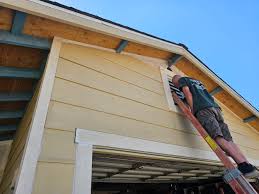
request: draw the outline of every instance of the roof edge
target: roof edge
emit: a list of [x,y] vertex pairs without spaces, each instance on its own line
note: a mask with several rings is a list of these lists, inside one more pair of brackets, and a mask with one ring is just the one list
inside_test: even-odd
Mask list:
[[206,65],[196,56],[182,45],[177,44],[136,30],[131,28],[126,27],[115,23],[90,14],[88,15],[84,15],[85,11],[80,13],[73,11],[69,10],[66,6],[61,7],[54,5],[49,2],[36,0],[1,0],[0,5],[13,9],[21,11],[53,20],[90,30],[91,30],[112,36],[149,46],[166,51],[182,55],[192,62],[196,66],[205,73],[211,78],[220,86],[228,92],[232,97],[236,98],[239,102],[256,116],[259,118],[259,111],[239,94],[231,87],[218,76]]

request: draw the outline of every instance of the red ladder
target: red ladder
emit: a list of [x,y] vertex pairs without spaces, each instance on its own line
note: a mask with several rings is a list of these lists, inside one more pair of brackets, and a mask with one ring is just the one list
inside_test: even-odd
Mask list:
[[241,173],[234,165],[231,161],[226,155],[225,153],[218,145],[208,134],[206,131],[184,103],[177,95],[175,92],[172,92],[172,95],[175,102],[180,108],[187,118],[192,122],[193,126],[197,129],[200,134],[222,162],[226,168],[227,170],[225,171],[224,180],[229,184],[236,194],[258,194],[254,189],[252,186]]

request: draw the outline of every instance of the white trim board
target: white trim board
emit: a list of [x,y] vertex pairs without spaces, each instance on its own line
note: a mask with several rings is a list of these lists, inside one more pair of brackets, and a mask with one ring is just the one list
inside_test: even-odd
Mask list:
[[[195,160],[206,160],[216,164],[219,160],[214,152],[193,148],[163,143],[152,141],[135,138],[112,134],[77,128],[76,133],[75,142],[77,143],[90,144],[94,146],[100,146],[125,150],[129,150],[133,151],[163,155],[171,156],[172,157],[187,158]],[[259,166],[259,160],[249,159],[251,161],[256,165]]]
[[176,106],[173,99],[171,90],[169,84],[168,77],[172,77],[177,74],[176,73],[172,71],[167,70],[166,68],[160,67],[160,71],[162,79],[164,90],[168,105],[170,111],[177,112],[182,114],[182,112],[179,108],[179,107]]
[[214,73],[205,66],[192,54],[187,50],[181,46],[174,44],[145,35],[122,27],[103,21],[81,14],[56,6],[41,1],[35,0],[1,0],[0,5],[13,9],[22,11],[49,19],[54,20],[83,28],[88,29],[124,39],[134,42],[149,46],[163,50],[182,55],[193,63],[197,67],[205,73],[220,86],[225,90],[229,92],[230,95],[236,99],[256,116],[259,117],[259,112],[244,99],[235,91],[214,74]]
[[44,129],[45,122],[52,91],[55,76],[58,62],[60,49],[62,44],[62,39],[58,38],[54,38],[50,52],[48,58],[43,76],[43,79],[40,87],[39,94],[35,107],[30,126],[30,131],[28,132],[28,136],[26,141],[25,148],[22,159],[20,167],[18,173],[17,181],[15,187],[14,194],[28,194],[32,193],[33,186],[36,169],[37,164],[41,149],[42,145],[42,140]]
[[93,145],[89,144],[82,143],[76,145],[76,166],[74,170],[73,192],[73,194],[83,194],[81,193],[89,194],[91,193],[92,177],[92,163],[93,149]]

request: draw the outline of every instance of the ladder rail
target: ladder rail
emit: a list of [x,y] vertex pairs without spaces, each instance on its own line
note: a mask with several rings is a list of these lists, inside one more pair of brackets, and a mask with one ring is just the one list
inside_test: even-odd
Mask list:
[[[180,108],[186,117],[190,120],[193,125],[204,139],[214,152],[227,169],[230,170],[236,169],[235,165],[234,165],[225,153],[217,143],[211,138],[203,127],[200,123],[183,102],[173,90],[172,92],[172,96],[175,102]],[[254,189],[251,184],[247,181],[243,175],[242,174],[237,178],[235,178],[229,181],[228,183],[234,191],[237,194],[258,194]]]

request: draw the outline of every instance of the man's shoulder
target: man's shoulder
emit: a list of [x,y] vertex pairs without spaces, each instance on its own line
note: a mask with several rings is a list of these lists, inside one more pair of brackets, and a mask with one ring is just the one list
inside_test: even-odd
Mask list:
[[186,80],[184,81],[188,80],[188,81],[192,78],[188,77],[184,76],[185,77],[182,77],[178,80]]

